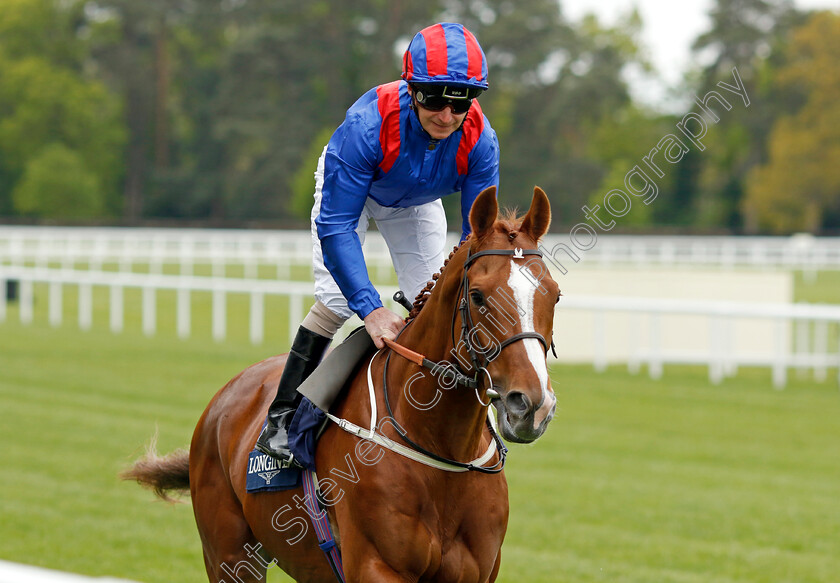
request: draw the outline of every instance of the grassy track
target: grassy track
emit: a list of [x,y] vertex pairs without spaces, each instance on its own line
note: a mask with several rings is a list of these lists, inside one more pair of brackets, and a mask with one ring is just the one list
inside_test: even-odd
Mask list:
[[[657,583],[674,582],[830,582],[840,570],[840,515],[835,504],[840,491],[840,469],[836,463],[840,405],[837,387],[794,383],[784,393],[771,390],[766,372],[748,372],[715,388],[708,385],[703,371],[686,368],[668,372],[659,383],[617,372],[596,377],[583,368],[555,369],[553,377],[563,407],[547,440],[514,455],[508,475],[513,493],[512,545],[507,547],[507,566],[526,565],[536,573],[522,580],[582,582],[587,581]],[[516,581],[510,568],[507,581]]]
[[[840,571],[840,463],[840,396],[835,375],[824,385],[794,377],[785,391],[770,389],[769,371],[746,371],[718,386],[709,386],[705,369],[669,368],[658,383],[614,368],[600,376],[587,367],[557,367],[552,373],[560,404],[558,415],[546,436],[533,446],[512,446],[507,475],[511,486],[512,518],[504,551],[502,582],[716,583],[745,582],[831,583]],[[195,338],[183,343],[171,331],[147,340],[135,324],[116,337],[99,327],[81,334],[71,322],[53,330],[41,319],[23,328],[12,312],[0,330],[0,558],[94,575],[113,575],[150,583],[199,582],[205,579],[190,504],[172,506],[155,501],[136,485],[117,481],[116,473],[137,456],[156,427],[163,452],[185,445],[204,406],[220,385],[247,365],[286,346],[249,347],[244,341],[221,345]],[[274,571],[269,581],[288,581]]]
[[840,271],[823,271],[815,273],[816,277],[812,279],[807,278],[802,272],[795,272],[794,287],[794,297],[795,301],[815,303],[840,303]]

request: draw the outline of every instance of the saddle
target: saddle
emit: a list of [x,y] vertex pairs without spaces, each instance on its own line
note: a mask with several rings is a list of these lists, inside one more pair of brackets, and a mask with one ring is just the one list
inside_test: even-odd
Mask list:
[[376,348],[363,325],[353,331],[341,344],[327,354],[325,358],[313,372],[297,389],[303,398],[291,422],[289,432],[289,446],[296,462],[305,468],[314,470],[315,462],[315,449],[318,438],[328,422],[327,413],[335,400],[341,393],[347,382],[362,360]]
[[364,326],[360,326],[351,332],[341,344],[327,354],[324,359],[307,379],[296,390],[320,410],[326,412],[339,395],[359,363],[363,358],[375,350],[373,341],[365,330]]

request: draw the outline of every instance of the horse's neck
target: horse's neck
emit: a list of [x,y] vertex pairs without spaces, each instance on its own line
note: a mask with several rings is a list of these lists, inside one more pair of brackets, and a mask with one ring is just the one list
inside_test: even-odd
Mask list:
[[[418,367],[399,357],[391,356],[388,372],[389,393],[396,419],[407,431],[413,440],[441,455],[464,461],[475,458],[487,446],[482,441],[487,411],[479,403],[475,390],[459,385],[453,387],[440,378],[440,372]],[[413,322],[408,325],[400,337],[400,343],[420,353],[434,362],[459,364],[452,338],[452,323],[453,302],[457,301],[461,269],[456,269],[447,279],[442,276],[428,301]],[[460,328],[455,335],[455,341],[460,335]]]

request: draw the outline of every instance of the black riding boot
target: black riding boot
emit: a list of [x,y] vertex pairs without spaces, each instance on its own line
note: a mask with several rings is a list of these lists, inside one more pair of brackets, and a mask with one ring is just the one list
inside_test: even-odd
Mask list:
[[296,389],[314,370],[320,361],[331,340],[302,327],[300,327],[294,340],[284,368],[275,398],[268,410],[267,423],[256,443],[256,449],[287,464],[291,462],[292,455],[288,445],[288,429],[295,411],[302,398]]

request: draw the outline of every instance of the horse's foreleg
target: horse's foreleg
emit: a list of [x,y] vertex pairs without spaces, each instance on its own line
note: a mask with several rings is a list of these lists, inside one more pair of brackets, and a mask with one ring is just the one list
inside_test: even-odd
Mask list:
[[488,579],[488,583],[494,583],[494,582],[498,576],[500,568],[501,562],[501,550],[500,548],[496,558],[495,563]]

